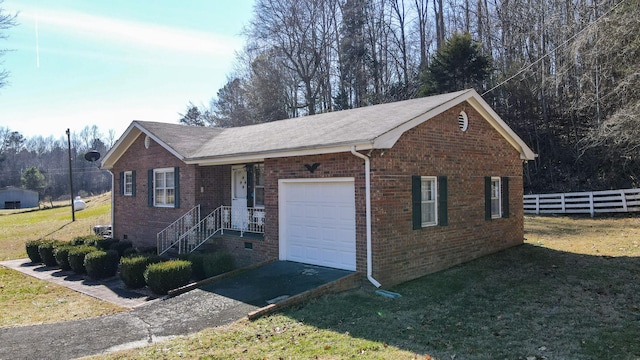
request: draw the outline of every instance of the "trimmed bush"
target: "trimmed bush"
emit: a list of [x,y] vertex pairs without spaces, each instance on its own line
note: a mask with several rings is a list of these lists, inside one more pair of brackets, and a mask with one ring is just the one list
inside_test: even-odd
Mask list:
[[137,252],[141,254],[156,255],[158,252],[157,247],[153,246],[148,246],[146,247],[139,247],[137,248]]
[[27,241],[25,245],[27,254],[32,263],[42,263],[42,260],[40,256],[38,248],[44,241],[45,240],[30,240],[32,241]]
[[101,237],[101,238],[94,241],[94,246],[95,246],[100,250],[106,251],[111,249],[111,246],[116,243],[120,241],[119,240],[111,238],[105,238]]
[[49,240],[51,241],[45,241],[38,246],[38,252],[42,261],[44,265],[49,267],[53,267],[58,265],[55,258],[54,254],[54,250],[57,244],[57,242]]
[[120,258],[120,277],[128,288],[140,288],[145,286],[146,284],[144,276],[144,272],[149,264],[161,262],[160,258],[156,256],[147,256],[139,255],[137,256]]
[[179,256],[180,259],[189,261],[192,265],[192,277],[196,280],[201,280],[205,278],[204,269],[203,265],[206,254],[200,253],[192,253],[188,254],[184,254]]
[[97,241],[102,240],[103,240],[103,237],[99,235],[91,234],[92,235],[87,235],[75,237],[72,241],[73,246],[74,245],[85,245],[92,246],[96,247]]
[[140,255],[136,249],[132,247],[128,247],[130,248],[126,248],[122,253],[122,257],[132,257]]
[[230,254],[219,252],[213,253],[193,253],[181,256],[182,259],[192,262],[192,277],[197,280],[200,280],[218,275],[235,269],[234,259]]
[[86,254],[84,261],[84,266],[86,271],[89,276],[95,279],[100,279],[115,276],[118,268],[119,258],[118,252],[114,250],[105,251],[99,250]]
[[126,250],[132,248],[132,242],[128,240],[122,240],[120,241],[116,241],[111,244],[109,250],[114,250],[118,252],[120,256],[124,256]]
[[98,250],[97,248],[90,246],[82,245],[84,246],[76,246],[69,250],[68,257],[68,261],[70,266],[72,270],[78,274],[82,274],[86,272],[84,265],[84,260],[86,255],[90,253]]
[[202,264],[205,278],[216,276],[230,271],[235,269],[235,264],[233,256],[227,253],[219,252],[207,254]]
[[188,284],[192,274],[192,269],[190,261],[180,260],[171,260],[169,261],[148,265],[144,273],[145,280],[149,288],[155,293],[165,295],[168,291]]
[[69,251],[75,247],[72,245],[65,245],[57,247],[54,250],[54,256],[57,263],[59,267],[63,270],[71,270],[71,268],[69,264],[68,255]]

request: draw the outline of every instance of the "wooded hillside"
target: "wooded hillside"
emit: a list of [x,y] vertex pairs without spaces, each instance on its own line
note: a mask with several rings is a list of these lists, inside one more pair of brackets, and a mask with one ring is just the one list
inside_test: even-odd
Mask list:
[[[524,166],[526,192],[577,191],[637,187],[640,170],[637,150],[640,145],[640,16],[640,2],[636,0],[599,1],[591,0],[302,0],[256,0],[253,19],[246,29],[246,49],[237,56],[237,66],[208,107],[189,104],[180,122],[193,125],[236,126],[399,100],[436,93],[474,87],[540,157]],[[469,64],[482,64],[486,58],[488,65],[474,67]],[[471,43],[461,41],[466,35]]]

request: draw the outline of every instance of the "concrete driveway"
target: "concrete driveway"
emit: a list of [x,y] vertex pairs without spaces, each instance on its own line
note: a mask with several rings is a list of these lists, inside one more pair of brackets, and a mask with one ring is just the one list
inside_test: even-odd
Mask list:
[[280,300],[353,276],[353,272],[291,262],[274,262],[206,285],[183,294],[163,300],[155,301],[122,313],[89,319],[58,323],[18,327],[0,328],[0,359],[32,358],[61,359],[76,358],[126,348],[141,346],[173,336],[189,334],[211,327],[225,325],[245,317],[249,313],[269,304],[270,300]]

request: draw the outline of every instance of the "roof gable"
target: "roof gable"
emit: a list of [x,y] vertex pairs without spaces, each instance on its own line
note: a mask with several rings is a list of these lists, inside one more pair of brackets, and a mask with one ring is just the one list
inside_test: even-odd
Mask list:
[[465,101],[470,103],[510,144],[520,152],[522,159],[531,160],[536,156],[521,139],[508,127],[474,89],[457,92],[348,110],[332,112],[234,128],[206,128],[163,123],[134,121],[103,160],[103,168],[110,168],[139,135],[146,134],[184,162],[194,164],[218,164],[260,160],[269,157],[292,156],[349,151],[355,145],[359,150],[391,148],[404,132]]

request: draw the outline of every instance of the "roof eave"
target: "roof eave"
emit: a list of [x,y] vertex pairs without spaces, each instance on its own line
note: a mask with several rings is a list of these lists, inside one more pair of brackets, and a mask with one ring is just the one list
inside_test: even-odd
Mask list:
[[101,168],[107,170],[111,170],[115,164],[126,151],[141,134],[144,134],[163,147],[178,159],[183,161],[185,160],[185,156],[181,154],[148,130],[141,124],[137,121],[133,121],[117,142],[109,151],[104,158],[101,164]]
[[209,156],[186,159],[183,161],[187,164],[194,164],[202,166],[233,164],[252,162],[260,162],[268,158],[274,158],[328,154],[334,153],[349,152],[354,145],[357,150],[369,150],[374,148],[372,140],[362,140],[354,142],[353,141],[325,146],[309,146],[291,149],[279,149],[270,151],[214,156]]

